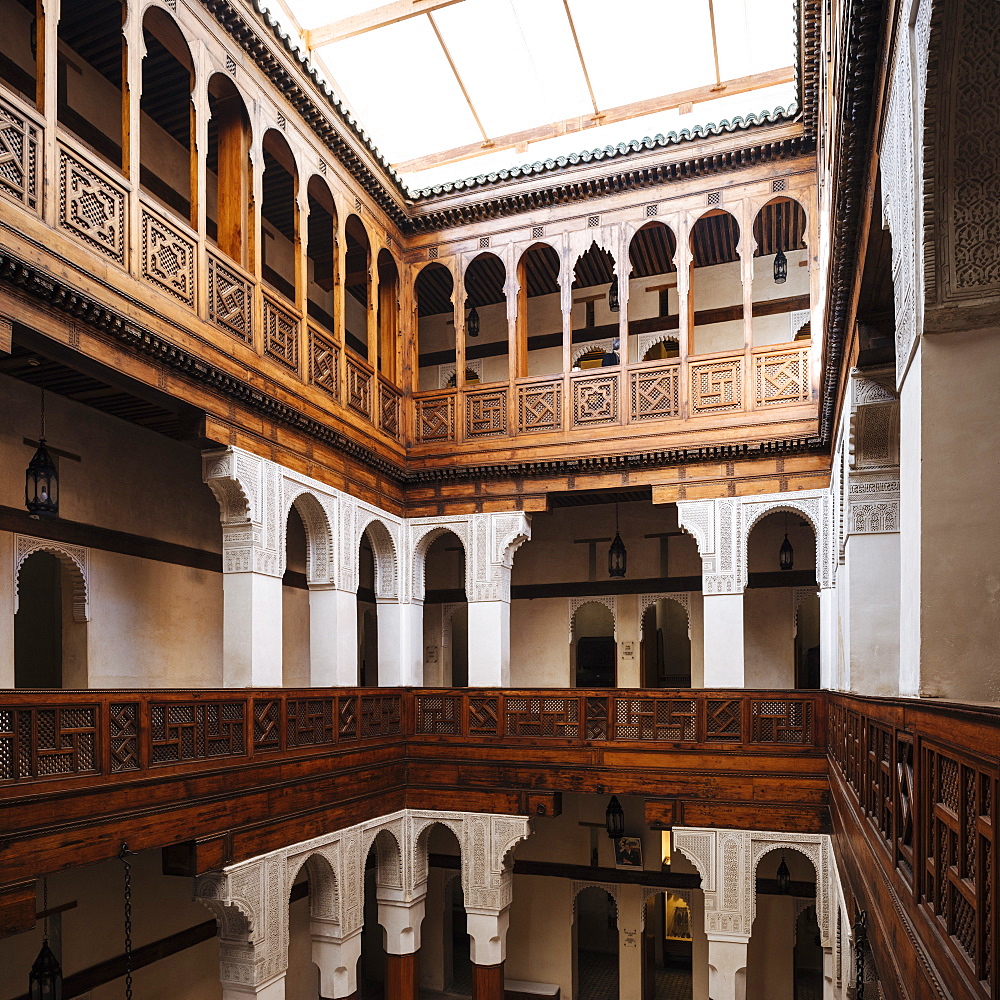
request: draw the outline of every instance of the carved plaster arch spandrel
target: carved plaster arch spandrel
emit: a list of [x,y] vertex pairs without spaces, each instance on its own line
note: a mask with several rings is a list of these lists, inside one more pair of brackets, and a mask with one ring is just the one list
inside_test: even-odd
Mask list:
[[40,551],[48,552],[56,557],[68,572],[73,584],[72,597],[73,620],[80,623],[90,621],[89,596],[89,549],[51,540],[15,534],[14,541],[15,554],[13,570],[13,602],[15,615],[19,609],[19,576],[22,565],[34,553]]
[[589,342],[575,349],[571,357],[571,367],[575,365],[581,358],[590,353],[599,349],[605,353],[612,351],[613,339],[609,338]]
[[334,533],[329,514],[321,499],[305,486],[286,479],[284,483],[284,499],[282,522],[287,534],[287,521],[292,508],[298,512],[306,531],[307,579],[308,584],[324,584],[333,582]]
[[603,597],[581,597],[569,599],[569,613],[568,642],[572,644],[574,636],[575,617],[580,608],[591,603],[601,604],[610,610],[613,621],[613,635],[617,642],[617,599],[613,595]]
[[671,342],[680,346],[680,341],[679,334],[671,332],[662,332],[643,334],[638,337],[636,344],[636,352],[635,357],[637,362],[642,362],[647,352],[654,346],[659,343],[666,343]]
[[356,510],[357,525],[353,535],[355,549],[360,548],[362,538],[367,530],[375,561],[376,583],[376,598],[390,599],[398,597],[400,586],[399,571],[398,542],[395,531],[396,526],[384,520],[375,513],[359,506]]
[[619,916],[619,887],[617,883],[605,883],[594,881],[578,881],[574,880],[572,884],[572,893],[574,921],[577,915],[577,899],[581,892],[592,888],[603,890],[612,900],[615,913],[616,923]]
[[410,542],[409,547],[410,573],[409,572],[410,597],[415,600],[424,600],[426,587],[426,558],[431,545],[444,534],[452,534],[461,542],[465,564],[466,579],[470,575],[468,535],[468,521],[464,518],[445,521],[427,521],[423,519],[407,524]]

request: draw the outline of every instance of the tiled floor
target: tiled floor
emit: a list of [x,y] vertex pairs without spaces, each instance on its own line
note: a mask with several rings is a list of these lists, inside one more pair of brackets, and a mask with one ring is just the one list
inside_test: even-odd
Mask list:
[[[618,1000],[619,995],[618,980],[618,956],[599,953],[581,952],[578,966],[579,984],[579,1000]],[[657,970],[655,1000],[692,1000],[692,979],[689,971],[668,969]]]

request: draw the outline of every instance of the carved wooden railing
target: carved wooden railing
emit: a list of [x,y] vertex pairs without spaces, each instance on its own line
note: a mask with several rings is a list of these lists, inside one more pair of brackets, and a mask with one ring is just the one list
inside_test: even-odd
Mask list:
[[939,947],[929,949],[939,970],[955,964],[966,974],[961,995],[991,997],[1000,995],[997,964],[998,934],[997,839],[1000,711],[916,701],[856,698],[828,695],[831,785],[847,789],[844,798],[858,817],[859,826],[896,899],[902,900],[923,940],[936,939]]
[[825,717],[822,694],[767,691],[744,692],[693,690],[513,690],[451,690],[415,691],[414,730],[415,737],[510,738],[581,743],[610,741],[667,744],[677,746],[716,745],[724,748],[736,745],[766,745],[770,747],[823,747],[825,743]]
[[[789,343],[754,349],[749,359],[743,352],[706,355],[688,359],[637,363],[615,367],[520,379],[511,385],[504,382],[414,393],[416,445],[448,441],[467,441],[565,431],[587,431],[614,426],[645,425],[657,422],[761,410],[810,402],[812,395],[809,345]],[[752,365],[752,383],[746,391],[748,363]]]
[[405,692],[367,689],[315,690],[257,689],[246,690],[152,691],[8,691],[0,693],[0,783],[19,784],[94,776],[135,778],[137,772],[151,773],[163,767],[237,764],[259,756],[283,752],[299,752],[306,748],[327,748],[404,735]]

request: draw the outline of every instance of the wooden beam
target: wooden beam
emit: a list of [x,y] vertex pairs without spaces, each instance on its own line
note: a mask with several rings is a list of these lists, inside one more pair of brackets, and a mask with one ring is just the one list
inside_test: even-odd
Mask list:
[[492,143],[481,121],[456,65],[432,15],[429,11],[427,16],[432,28],[461,91],[469,109],[483,138],[483,142],[480,148],[492,147]]
[[463,1],[461,0],[395,0],[395,1],[303,32],[303,38],[308,49],[315,49],[417,16],[430,13]]
[[568,0],[563,0],[564,8],[588,91],[593,107],[595,124],[602,123],[603,116],[600,112],[593,89],[572,16]]
[[[599,121],[589,114],[542,125],[492,138],[490,151],[498,151],[578,132],[592,128],[680,107],[685,104],[695,104],[719,98],[720,93],[730,96],[794,81],[794,67],[785,67],[758,74],[728,80],[718,85],[705,85],[688,90],[615,107],[604,111]],[[473,143],[393,164],[393,168],[400,173],[416,172],[482,155],[484,147],[479,143]]]

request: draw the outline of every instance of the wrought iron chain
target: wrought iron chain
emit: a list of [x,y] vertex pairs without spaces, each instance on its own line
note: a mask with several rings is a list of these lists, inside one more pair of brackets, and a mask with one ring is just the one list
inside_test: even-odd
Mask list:
[[855,966],[855,994],[856,1000],[864,1000],[865,984],[865,951],[867,944],[867,910],[859,910],[854,926]]
[[132,982],[132,917],[131,894],[131,864],[128,860],[129,856],[135,856],[135,852],[129,852],[127,843],[123,843],[119,855],[124,867],[124,937],[126,970],[125,975],[125,1000],[132,1000],[133,993]]

